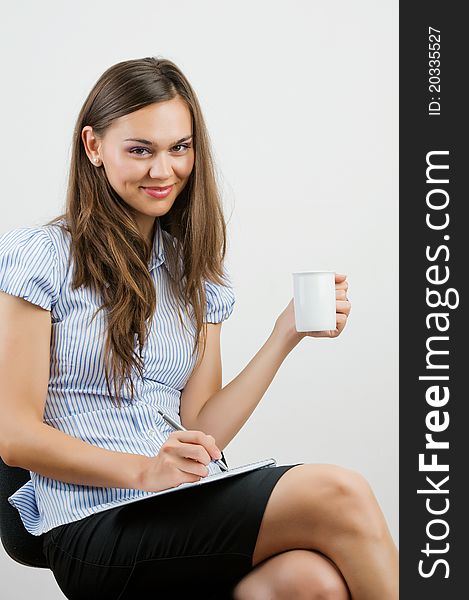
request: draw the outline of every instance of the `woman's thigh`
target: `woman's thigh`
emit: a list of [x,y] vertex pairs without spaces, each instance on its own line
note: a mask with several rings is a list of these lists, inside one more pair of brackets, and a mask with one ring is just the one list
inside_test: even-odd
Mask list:
[[317,550],[327,555],[332,540],[346,533],[348,528],[353,531],[362,526],[373,526],[373,504],[376,500],[366,479],[358,472],[334,464],[302,464],[293,467],[282,476],[276,484],[267,503],[258,533],[252,559],[253,566],[270,557],[285,551],[296,549]]

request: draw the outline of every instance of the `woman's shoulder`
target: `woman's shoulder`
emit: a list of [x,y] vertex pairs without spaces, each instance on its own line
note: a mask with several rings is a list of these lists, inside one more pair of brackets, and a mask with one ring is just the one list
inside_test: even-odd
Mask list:
[[60,288],[60,266],[59,255],[64,249],[64,240],[60,238],[56,226],[44,225],[22,226],[10,229],[0,234],[0,291],[21,297],[48,310],[57,300]]
[[217,323],[227,319],[232,314],[236,299],[233,284],[230,275],[225,268],[224,275],[224,283],[219,283],[209,280],[205,280],[205,288],[207,305],[206,316],[206,321],[210,323]]
[[64,228],[65,221],[59,221],[40,225],[34,225],[20,226],[12,228],[0,233],[0,254],[8,251],[25,252],[31,251],[39,247],[46,247],[52,252],[56,251],[58,247],[67,245],[70,238],[68,230]]

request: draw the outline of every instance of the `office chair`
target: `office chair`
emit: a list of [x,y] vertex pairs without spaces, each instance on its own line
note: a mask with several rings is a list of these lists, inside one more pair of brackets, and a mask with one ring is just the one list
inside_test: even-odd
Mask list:
[[30,479],[30,473],[22,468],[7,466],[0,457],[0,538],[7,553],[12,559],[21,564],[32,567],[41,568],[48,568],[42,548],[43,536],[34,536],[25,529],[18,512],[8,501],[8,497],[10,496]]

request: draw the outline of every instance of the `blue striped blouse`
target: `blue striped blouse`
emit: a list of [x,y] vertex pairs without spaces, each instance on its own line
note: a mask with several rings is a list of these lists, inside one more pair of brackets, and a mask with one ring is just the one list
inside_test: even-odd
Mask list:
[[[173,429],[157,412],[156,405],[179,423],[180,395],[193,370],[196,358],[191,356],[195,329],[188,316],[184,314],[185,328],[181,327],[177,313],[170,303],[169,274],[166,268],[162,236],[172,240],[170,234],[162,229],[158,220],[149,267],[157,292],[157,307],[142,354],[144,361],[144,378],[134,372],[135,393],[134,402],[130,403],[130,385],[127,378],[121,391],[122,409],[116,408],[109,399],[104,373],[103,351],[105,330],[102,310],[91,323],[92,315],[100,305],[99,298],[89,289],[71,290],[72,267],[67,266],[70,249],[70,235],[56,225],[15,228],[0,235],[0,290],[25,299],[50,311],[52,324],[50,373],[43,420],[47,424],[91,444],[114,451],[155,456]],[[7,499],[18,510],[26,530],[37,536],[59,525],[79,520],[90,515],[136,499],[152,496],[156,493],[124,488],[106,488],[67,483],[30,471],[30,480]],[[229,318],[236,300],[229,279],[226,286],[205,281],[207,301],[204,321],[214,323]],[[220,468],[213,462],[208,465],[209,474],[220,473]]]

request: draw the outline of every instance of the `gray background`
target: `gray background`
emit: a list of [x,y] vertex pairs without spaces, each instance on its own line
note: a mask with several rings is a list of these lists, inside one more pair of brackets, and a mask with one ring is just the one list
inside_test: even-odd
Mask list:
[[[0,232],[18,226],[42,224],[62,211],[73,124],[88,92],[105,69],[119,61],[152,55],[168,57],[181,67],[199,95],[213,144],[229,229],[228,265],[238,297],[233,315],[222,327],[223,381],[225,385],[241,371],[266,340],[277,317],[292,297],[292,270],[328,269],[348,274],[352,312],[344,333],[335,340],[306,338],[290,353],[250,420],[227,448],[226,457],[232,465],[272,456],[280,463],[335,463],[360,471],[370,481],[398,544],[398,128],[398,0],[282,1],[141,1],[133,4],[119,1],[43,2],[9,3],[0,25],[4,92],[0,97],[2,120],[1,160],[3,196]],[[63,598],[51,572],[18,565],[0,551],[0,563],[3,598],[26,600],[34,593],[47,599]]]

